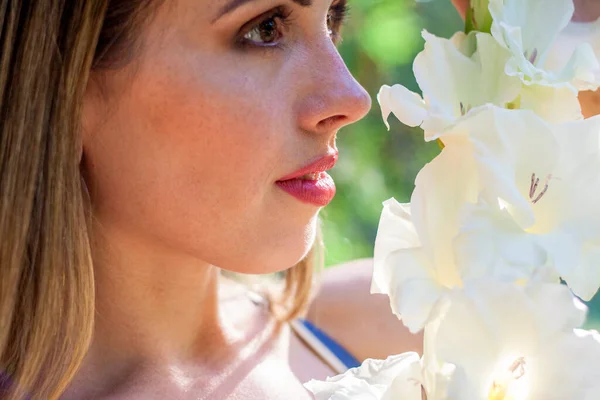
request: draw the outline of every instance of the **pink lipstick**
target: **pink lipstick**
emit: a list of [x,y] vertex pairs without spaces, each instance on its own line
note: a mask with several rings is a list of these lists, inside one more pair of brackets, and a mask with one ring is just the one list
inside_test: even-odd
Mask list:
[[338,153],[334,152],[321,157],[315,161],[300,169],[276,181],[278,186],[292,196],[303,202],[317,206],[322,207],[330,203],[336,192],[335,184],[331,176],[324,171],[333,168],[338,158]]

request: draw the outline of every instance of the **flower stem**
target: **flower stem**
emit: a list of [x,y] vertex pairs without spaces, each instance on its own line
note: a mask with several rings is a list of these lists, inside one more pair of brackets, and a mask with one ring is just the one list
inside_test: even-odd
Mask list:
[[487,33],[491,33],[492,18],[488,8],[489,4],[489,0],[470,0],[470,5],[467,9],[465,19],[465,33],[468,33],[472,31],[478,31]]

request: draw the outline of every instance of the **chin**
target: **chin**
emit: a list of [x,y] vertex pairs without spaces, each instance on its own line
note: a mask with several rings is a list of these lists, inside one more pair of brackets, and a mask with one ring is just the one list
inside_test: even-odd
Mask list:
[[265,238],[251,250],[245,253],[251,257],[241,257],[237,260],[230,260],[225,264],[218,267],[232,272],[246,274],[269,274],[284,271],[294,266],[307,256],[315,243],[316,233],[316,223],[315,225],[306,228],[301,234],[291,235],[279,235],[275,238],[270,240]]
[[244,266],[241,268],[236,268],[238,273],[249,274],[269,274],[284,271],[294,266],[304,259],[308,254],[312,247],[312,242],[311,245],[293,248],[281,249],[270,249],[269,253],[267,254],[259,260],[250,260],[243,264],[237,264]]

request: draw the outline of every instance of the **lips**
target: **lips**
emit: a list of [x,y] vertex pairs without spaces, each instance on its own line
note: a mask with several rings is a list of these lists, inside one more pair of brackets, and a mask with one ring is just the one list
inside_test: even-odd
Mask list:
[[333,152],[325,155],[294,172],[285,176],[277,181],[276,185],[286,192],[302,202],[321,207],[329,204],[335,195],[336,191],[335,184],[332,177],[324,171],[331,169],[336,164],[338,157],[338,152]]

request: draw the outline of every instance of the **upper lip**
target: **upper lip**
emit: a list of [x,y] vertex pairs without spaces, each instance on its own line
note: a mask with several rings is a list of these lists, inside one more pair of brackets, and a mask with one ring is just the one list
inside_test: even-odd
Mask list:
[[278,181],[283,181],[298,178],[306,174],[322,172],[330,169],[334,167],[337,161],[338,157],[338,151],[334,151],[326,154],[311,162],[305,166],[279,179]]

